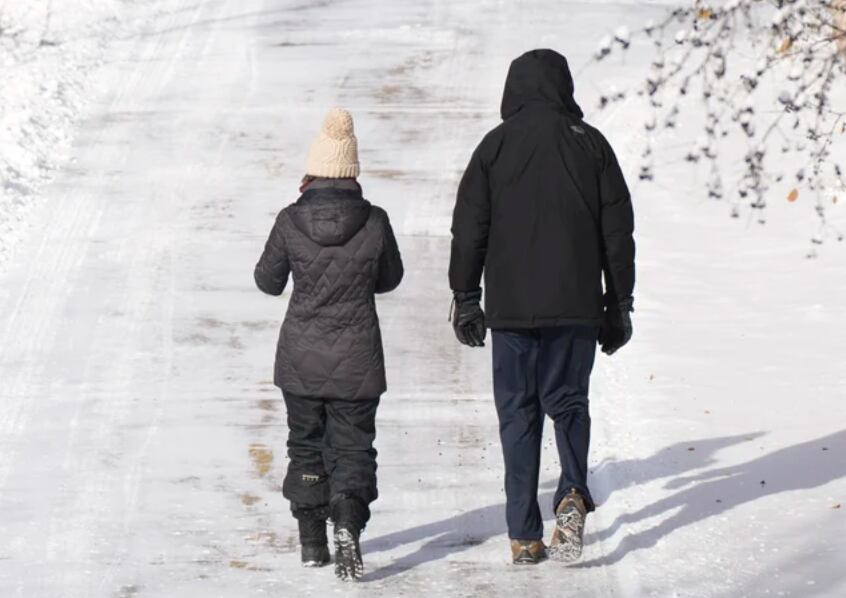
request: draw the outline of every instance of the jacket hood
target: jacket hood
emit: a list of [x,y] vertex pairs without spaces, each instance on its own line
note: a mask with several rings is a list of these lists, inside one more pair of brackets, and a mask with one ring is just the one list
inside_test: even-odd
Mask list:
[[307,189],[291,209],[291,218],[296,227],[311,240],[324,247],[344,245],[363,228],[370,216],[371,204],[362,197],[360,191],[340,189]]
[[500,114],[504,120],[515,114],[528,103],[544,103],[560,107],[578,118],[583,118],[583,112],[574,99],[574,82],[566,58],[553,50],[542,49],[527,52],[512,62],[507,76]]

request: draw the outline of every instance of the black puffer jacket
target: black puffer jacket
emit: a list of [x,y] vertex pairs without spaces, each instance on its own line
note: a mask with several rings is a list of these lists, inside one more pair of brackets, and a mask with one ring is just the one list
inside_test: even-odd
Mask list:
[[322,179],[312,183],[299,200],[279,214],[255,271],[256,285],[267,294],[281,295],[291,273],[294,287],[278,342],[274,383],[288,394],[329,399],[370,399],[379,397],[386,389],[383,350],[374,294],[389,292],[398,286],[403,276],[403,266],[395,237],[386,212],[363,199],[360,188],[354,181]]
[[613,150],[600,132],[582,121],[582,112],[573,97],[574,85],[565,57],[551,50],[530,51],[514,61],[508,74],[502,105],[503,123],[488,134],[474,153],[460,185],[453,217],[453,238],[449,277],[452,290],[467,291],[478,288],[484,270],[487,325],[492,328],[533,328],[578,323],[601,324],[603,316],[602,276],[605,272],[606,304],[613,305],[632,297],[634,281],[633,215],[629,192]]

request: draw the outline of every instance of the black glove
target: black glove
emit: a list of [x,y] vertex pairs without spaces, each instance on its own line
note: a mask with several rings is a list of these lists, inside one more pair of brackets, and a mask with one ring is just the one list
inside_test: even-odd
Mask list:
[[633,332],[632,324],[630,314],[633,310],[633,300],[629,298],[618,303],[606,306],[603,326],[601,328],[599,336],[599,341],[602,351],[608,355],[612,355],[618,350],[628,343],[632,336]]
[[456,291],[454,295],[452,312],[451,316],[454,330],[457,338],[462,344],[472,347],[483,347],[486,336],[486,330],[484,313],[480,306],[480,301],[482,294],[481,288],[473,291],[464,292]]

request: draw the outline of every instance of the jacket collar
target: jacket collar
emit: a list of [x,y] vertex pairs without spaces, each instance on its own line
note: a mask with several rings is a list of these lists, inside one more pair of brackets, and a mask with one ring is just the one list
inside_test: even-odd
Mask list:
[[306,186],[302,192],[300,198],[297,203],[303,203],[318,200],[342,200],[346,201],[353,200],[364,200],[361,186],[353,179],[316,179]]
[[305,187],[305,191],[312,190],[331,189],[349,191],[356,191],[361,193],[361,187],[356,179],[317,178],[311,182]]

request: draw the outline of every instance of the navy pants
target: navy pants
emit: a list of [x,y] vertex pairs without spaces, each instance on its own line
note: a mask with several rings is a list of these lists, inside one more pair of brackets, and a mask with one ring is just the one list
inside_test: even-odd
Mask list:
[[[376,433],[375,420],[379,399],[347,401],[295,396],[284,392],[289,432],[287,445],[290,461],[283,485],[283,495],[290,501],[292,513],[297,519],[338,517],[335,507],[346,501],[345,516],[362,530],[370,516],[369,506],[378,496],[376,475],[377,465],[377,452],[373,445]],[[349,503],[346,499],[354,499],[351,517]]]
[[513,539],[536,540],[543,537],[543,521],[537,498],[543,428],[546,415],[553,419],[561,472],[552,507],[553,511],[568,492],[575,489],[585,498],[589,511],[595,508],[587,486],[587,464],[591,425],[588,401],[589,381],[594,362],[598,332],[596,326],[572,326],[519,330],[496,330],[492,331],[494,392],[505,464],[506,515],[509,537]]

